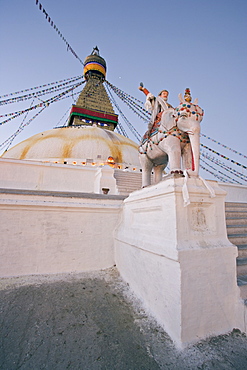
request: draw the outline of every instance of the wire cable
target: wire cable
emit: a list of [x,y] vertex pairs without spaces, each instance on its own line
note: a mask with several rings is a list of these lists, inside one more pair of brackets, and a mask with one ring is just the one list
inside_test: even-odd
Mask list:
[[49,24],[50,24],[60,37],[63,40],[67,47],[67,51],[69,51],[78,59],[80,63],[84,66],[84,64],[83,62],[75,52],[73,49],[64,37],[49,15],[46,11],[43,6],[39,0],[35,0],[37,5],[39,9],[44,15]]

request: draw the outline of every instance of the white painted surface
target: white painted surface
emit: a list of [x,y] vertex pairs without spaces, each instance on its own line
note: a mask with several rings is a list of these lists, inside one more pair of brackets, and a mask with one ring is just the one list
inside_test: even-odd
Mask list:
[[49,274],[67,272],[75,272],[104,269],[114,265],[113,231],[118,221],[122,201],[111,199],[98,199],[80,198],[17,194],[0,194],[0,209],[1,217],[0,230],[1,236],[0,259],[0,276],[16,276],[34,274]]
[[232,202],[247,203],[247,186],[234,184],[223,183],[219,183],[219,185],[222,189],[226,191],[227,193],[225,201],[228,202]]
[[108,166],[108,165],[106,166],[100,167],[96,170],[95,174],[94,183],[94,193],[100,194],[104,193],[103,189],[108,189],[108,193],[111,194],[119,194],[118,189],[116,184],[116,180],[114,176],[114,169]]
[[13,189],[38,190],[49,191],[67,191],[71,192],[102,193],[102,187],[109,187],[109,194],[118,194],[116,183],[114,176],[114,169],[107,165],[102,167],[63,164],[55,163],[45,163],[26,160],[19,160],[0,158],[0,188]]
[[200,179],[188,179],[188,188],[191,204],[185,207],[182,194],[183,178],[171,178],[157,184],[133,193],[124,201],[122,220],[116,232],[115,243],[116,263],[121,275],[130,285],[133,290],[143,301],[148,310],[153,314],[179,347],[192,343],[209,336],[225,333],[237,326],[237,309],[239,301],[239,289],[236,282],[236,266],[237,248],[228,241],[226,231],[224,207],[225,192],[219,188],[217,182],[212,181],[208,182],[214,190],[216,197],[211,197],[208,190]]
[[109,156],[114,158],[115,163],[131,166],[139,167],[138,152],[138,145],[128,138],[115,132],[98,127],[88,126],[68,126],[45,131],[37,134],[17,144],[2,155],[3,158],[28,160],[47,161],[56,161],[60,163],[67,161],[71,164],[74,160],[78,163],[87,159],[97,163],[105,163]]

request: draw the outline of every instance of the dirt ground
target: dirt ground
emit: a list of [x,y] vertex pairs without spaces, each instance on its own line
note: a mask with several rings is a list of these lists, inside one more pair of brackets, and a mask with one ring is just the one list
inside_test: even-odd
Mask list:
[[178,351],[174,346],[168,335],[158,326],[154,319],[146,314],[141,304],[131,293],[127,285],[121,280],[115,268],[95,273],[69,274],[46,276],[34,276],[14,278],[0,279],[0,370],[30,369],[34,370],[47,369],[52,370],[75,369],[90,370],[103,369],[138,370],[151,369],[236,369],[243,370],[247,368],[247,337],[236,330],[229,334],[211,338],[200,342],[182,351]]

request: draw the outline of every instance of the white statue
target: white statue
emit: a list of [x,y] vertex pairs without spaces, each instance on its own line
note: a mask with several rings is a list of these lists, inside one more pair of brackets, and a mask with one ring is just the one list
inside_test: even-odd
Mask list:
[[[151,173],[154,169],[154,183],[161,181],[163,171],[167,165],[169,159],[170,173],[182,174],[185,169],[189,176],[199,176],[200,140],[200,123],[203,117],[203,110],[197,104],[197,99],[191,104],[191,97],[189,89],[186,88],[184,98],[179,94],[180,105],[174,109],[160,95],[156,98],[153,97],[150,104],[152,112],[151,124],[139,147],[139,156],[142,169],[142,186],[144,187],[151,184]],[[145,92],[148,99],[150,93],[147,94],[142,85],[139,89]]]

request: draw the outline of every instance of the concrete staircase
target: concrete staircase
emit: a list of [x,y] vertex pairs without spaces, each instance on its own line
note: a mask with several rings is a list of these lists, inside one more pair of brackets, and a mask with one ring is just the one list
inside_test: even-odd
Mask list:
[[228,238],[232,243],[238,247],[237,268],[237,281],[241,291],[241,297],[246,300],[247,298],[247,203],[235,203],[225,202],[226,218],[226,222]]
[[128,195],[132,192],[136,190],[141,189],[142,185],[142,176],[141,172],[130,172],[116,169],[114,172],[114,177],[116,178],[116,182],[118,190],[120,195]]

